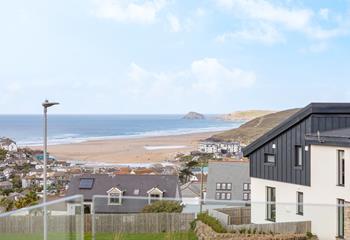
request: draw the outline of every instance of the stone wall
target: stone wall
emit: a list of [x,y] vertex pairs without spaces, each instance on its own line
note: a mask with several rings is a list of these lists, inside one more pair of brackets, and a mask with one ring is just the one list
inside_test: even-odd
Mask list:
[[273,235],[265,234],[251,234],[229,233],[217,233],[212,230],[212,228],[205,224],[200,221],[196,222],[195,232],[198,238],[198,240],[307,240],[307,238],[305,234],[277,234]]

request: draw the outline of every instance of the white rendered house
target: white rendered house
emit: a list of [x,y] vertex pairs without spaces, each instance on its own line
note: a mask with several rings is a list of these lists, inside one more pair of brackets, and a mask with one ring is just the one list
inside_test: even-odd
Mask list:
[[336,104],[315,103],[307,106],[267,133],[244,149],[244,155],[250,158],[251,194],[251,218],[253,223],[285,222],[300,221],[311,221],[312,232],[322,239],[350,239],[350,212],[346,204],[350,201],[350,104]]

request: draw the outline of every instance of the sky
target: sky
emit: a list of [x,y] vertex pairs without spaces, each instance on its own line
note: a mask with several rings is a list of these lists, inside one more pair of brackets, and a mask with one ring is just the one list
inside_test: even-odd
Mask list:
[[350,102],[350,0],[320,0],[316,1],[286,0],[207,0],[200,1],[148,0],[72,0],[49,1],[45,0],[13,0],[0,2],[0,114],[31,114],[42,113],[41,104],[44,99],[59,101],[61,105],[49,110],[53,113],[72,114],[163,114],[193,111],[204,113],[226,113],[238,110],[255,109],[278,110],[304,106],[311,102]]

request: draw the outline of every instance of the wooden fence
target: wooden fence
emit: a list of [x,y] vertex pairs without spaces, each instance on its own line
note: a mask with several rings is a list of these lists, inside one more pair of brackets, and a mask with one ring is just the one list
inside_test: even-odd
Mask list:
[[209,214],[214,217],[218,219],[223,226],[234,225],[249,224],[251,221],[251,212],[250,207],[233,207],[231,208],[227,208],[215,209],[209,210]]
[[[142,233],[175,232],[188,231],[190,227],[190,223],[194,220],[195,215],[191,213],[144,213],[140,214],[95,214],[95,232],[111,232],[115,233],[119,232]],[[9,217],[0,218],[0,235],[3,233],[41,233],[43,228],[43,216],[7,216]],[[48,232],[78,232],[81,225],[81,216],[65,216],[48,216]],[[84,215],[84,232],[91,232],[93,226],[92,215]]]

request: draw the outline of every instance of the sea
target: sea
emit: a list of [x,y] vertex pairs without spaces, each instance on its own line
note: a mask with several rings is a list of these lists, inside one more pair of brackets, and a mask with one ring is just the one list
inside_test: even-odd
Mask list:
[[[132,138],[152,136],[161,136],[176,135],[216,131],[221,131],[239,127],[244,122],[240,121],[226,121],[219,119],[217,115],[211,115],[202,120],[194,120],[182,119],[183,115],[48,115],[48,143],[51,145],[58,144],[77,143],[92,140],[97,140],[121,138]],[[43,115],[0,115],[0,137],[8,137],[16,141],[19,146],[36,146],[42,144],[43,136]]]

